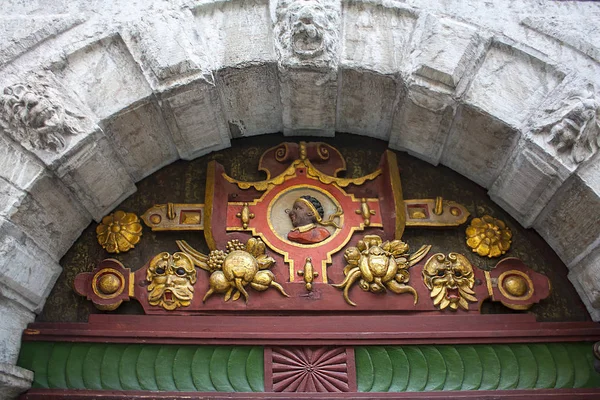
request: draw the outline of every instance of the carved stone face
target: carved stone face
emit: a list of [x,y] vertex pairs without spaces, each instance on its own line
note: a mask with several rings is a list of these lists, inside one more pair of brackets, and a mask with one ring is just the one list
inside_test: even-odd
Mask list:
[[151,261],[147,273],[146,280],[151,283],[148,287],[148,299],[149,303],[154,306],[160,306],[168,310],[173,310],[179,307],[185,306],[189,306],[193,297],[194,285],[197,279],[196,270],[191,259],[185,253],[177,252],[172,255],[167,252],[163,252],[154,257]]
[[277,12],[278,18],[277,30],[281,46],[290,50],[293,54],[302,59],[308,59],[318,57],[330,51],[337,41],[336,31],[331,29],[339,18],[339,13],[328,4],[326,0],[319,1],[313,0],[293,0],[291,1],[281,1]]
[[79,124],[84,117],[71,110],[65,109],[47,85],[41,84],[15,84],[5,88],[0,96],[0,108],[3,112],[0,116],[0,127],[26,146],[36,149],[58,151],[66,146],[67,136],[80,133]]
[[462,255],[455,253],[450,253],[447,258],[444,254],[438,253],[433,256],[428,260],[423,269],[423,275],[424,283],[431,292],[431,296],[434,300],[434,304],[441,309],[449,307],[455,311],[459,306],[468,311],[468,301],[477,301],[472,290],[474,283],[474,276],[472,267],[468,260]]

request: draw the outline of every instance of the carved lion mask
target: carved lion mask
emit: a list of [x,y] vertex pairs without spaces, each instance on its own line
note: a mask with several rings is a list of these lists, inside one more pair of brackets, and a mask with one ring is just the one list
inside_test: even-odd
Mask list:
[[472,289],[474,285],[474,276],[473,269],[469,261],[462,255],[455,253],[450,253],[447,257],[441,253],[437,253],[430,258],[426,263],[422,272],[425,285],[431,292],[430,296],[433,298],[434,305],[442,309],[449,307],[455,311],[459,306],[468,311],[468,301],[476,302],[475,294]]
[[282,0],[277,11],[277,23],[276,28],[281,47],[289,50],[298,57],[302,59],[319,57],[324,53],[330,52],[337,42],[337,33],[335,29],[330,29],[339,21],[339,13],[325,0],[294,0],[290,1]]
[[2,111],[0,115],[0,127],[26,146],[36,149],[55,151],[62,150],[66,145],[68,136],[81,133],[80,124],[84,117],[69,109],[62,106],[61,102],[47,85],[41,84],[16,84],[6,87],[0,97],[0,107]]
[[160,306],[168,310],[173,310],[179,307],[185,306],[189,306],[193,297],[194,288],[197,278],[197,273],[193,263],[189,256],[181,252],[177,252],[172,255],[167,252],[162,252],[153,258],[147,271],[146,280],[150,283],[147,289],[149,293],[148,298],[149,303],[154,306]]

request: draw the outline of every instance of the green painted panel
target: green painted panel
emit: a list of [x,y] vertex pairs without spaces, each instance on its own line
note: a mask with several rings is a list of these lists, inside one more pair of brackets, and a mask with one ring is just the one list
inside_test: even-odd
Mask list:
[[474,347],[479,357],[482,367],[483,367],[481,383],[479,390],[494,390],[498,387],[500,380],[500,362],[492,346],[486,345],[479,345]]
[[423,354],[426,360],[428,368],[428,380],[424,390],[427,391],[442,390],[446,379],[447,369],[444,359],[438,350],[433,346],[420,346],[419,348]]
[[478,390],[481,384],[483,374],[481,362],[477,352],[472,346],[465,345],[455,346],[462,360],[465,370],[463,383],[460,390]]
[[586,360],[586,353],[592,351],[591,345],[584,348],[580,346],[571,346],[569,349],[569,356],[571,357],[572,363],[575,368],[575,375],[573,387],[576,388],[581,388],[585,387],[590,378],[590,372],[589,365],[582,360]]
[[502,344],[494,345],[494,349],[499,360],[501,372],[500,379],[498,386],[499,390],[515,389],[517,387],[519,380],[519,365],[517,359],[510,346]]
[[419,347],[415,346],[405,346],[403,349],[408,359],[411,366],[411,371],[409,379],[409,383],[407,387],[407,391],[423,391],[426,387],[429,376],[428,366],[425,357]]
[[194,385],[198,391],[217,391],[213,384],[210,377],[210,361],[214,351],[214,347],[199,347],[195,352],[192,362],[192,376]]
[[86,387],[83,378],[83,363],[86,355],[91,345],[87,343],[76,343],[72,345],[67,361],[65,370],[66,374],[66,381],[68,389],[85,389]]
[[437,350],[439,351],[445,362],[446,366],[446,379],[442,390],[460,390],[464,377],[465,368],[463,364],[462,359],[454,346],[436,346]]
[[104,389],[115,390],[121,390],[123,389],[120,382],[119,370],[121,357],[126,349],[127,345],[119,344],[115,344],[107,347],[102,360],[101,369],[101,382]]
[[572,388],[574,383],[575,371],[567,350],[561,343],[554,343],[549,345],[550,350],[557,370],[557,376],[555,388]]
[[553,357],[545,344],[541,343],[536,344],[532,344],[529,346],[535,358],[538,365],[538,376],[535,387],[539,389],[544,388],[555,388],[557,377],[557,372]]
[[600,387],[600,374],[593,368],[594,362],[593,347],[590,343],[590,347],[582,347],[582,349],[585,353],[587,358],[587,364],[591,366],[590,371],[590,376],[588,380],[584,386],[590,388],[596,387]]
[[227,365],[227,375],[231,384],[235,392],[252,392],[252,389],[249,384],[246,372],[246,364],[251,348],[247,346],[242,347],[236,347],[232,349]]
[[124,349],[119,364],[119,376],[121,385],[124,390],[143,390],[139,382],[136,369],[139,355],[141,352],[144,346],[139,344],[131,344]]
[[211,358],[209,372],[210,370],[210,378],[217,391],[232,392],[234,389],[231,384],[227,372],[228,361],[232,351],[232,347],[220,346],[216,347]]
[[369,392],[373,386],[374,378],[374,369],[372,361],[368,351],[366,347],[355,347],[355,360],[357,372],[357,386],[359,392]]
[[524,344],[511,344],[510,346],[517,359],[519,366],[519,381],[517,387],[519,389],[529,389],[534,388],[537,381],[538,372],[538,368],[536,360],[528,346]]
[[196,351],[196,347],[190,346],[182,346],[178,348],[173,361],[173,379],[178,391],[196,391],[197,389],[194,384],[192,373],[192,364],[194,355]]
[[161,346],[145,345],[140,352],[136,364],[136,374],[142,390],[152,390],[157,391],[158,387],[155,374],[155,364],[157,356]]
[[48,373],[48,366],[54,344],[55,343],[41,342],[27,342],[22,344],[21,354],[25,352],[23,359],[30,361],[29,367],[21,364],[18,364],[34,372],[34,380],[32,384],[32,388],[49,388],[47,375]]
[[103,389],[100,375],[101,369],[101,365],[106,349],[109,346],[105,344],[93,344],[89,349],[85,357],[83,364],[83,380],[87,389],[92,389],[99,390]]
[[159,391],[176,391],[177,389],[174,379],[174,360],[179,346],[169,345],[171,346],[161,346],[161,347],[157,355],[154,367],[157,385]]
[[374,371],[373,384],[370,390],[372,392],[384,392],[389,390],[392,382],[393,372],[391,359],[384,347],[376,346],[371,346],[367,348],[374,367]]
[[410,373],[410,365],[407,356],[401,347],[387,347],[386,350],[392,363],[393,373],[392,378],[392,382],[389,389],[390,392],[398,392],[405,391],[408,385]]
[[56,343],[52,350],[48,364],[48,384],[49,388],[63,388],[67,387],[66,378],[66,365],[72,344],[70,343]]
[[246,374],[249,384],[254,392],[264,392],[264,352],[263,348],[259,347],[252,347],[247,359],[246,364]]

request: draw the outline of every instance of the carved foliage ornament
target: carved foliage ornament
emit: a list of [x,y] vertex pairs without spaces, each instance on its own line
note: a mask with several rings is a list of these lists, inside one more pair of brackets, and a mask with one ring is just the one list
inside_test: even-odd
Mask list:
[[85,117],[81,115],[72,107],[63,102],[58,94],[45,80],[40,78],[34,82],[26,83],[20,83],[5,87],[0,97],[0,128],[25,146],[31,149],[58,152],[66,147],[68,137],[82,133],[81,124]]
[[323,60],[331,67],[335,67],[338,42],[338,30],[340,23],[340,16],[339,5],[329,0],[281,0],[278,4],[276,13],[277,19],[275,26],[277,41],[277,47],[280,58],[294,57],[301,60],[318,59]]
[[345,278],[343,282],[332,286],[339,289],[343,289],[343,295],[346,302],[353,306],[357,305],[348,298],[348,290],[358,279],[361,290],[373,293],[383,293],[388,289],[396,294],[413,293],[415,305],[418,300],[418,294],[408,283],[410,275],[408,269],[422,259],[432,246],[422,246],[415,254],[409,255],[409,246],[400,240],[396,240],[383,242],[378,235],[367,235],[358,242],[357,246],[348,248],[344,255],[347,265],[344,269]]
[[585,160],[597,151],[600,146],[600,103],[596,98],[592,84],[580,93],[574,94],[562,102],[556,107],[550,108],[545,111],[550,122],[534,129],[534,133],[546,135],[548,143],[552,145],[558,154],[568,157],[573,163],[578,164]]
[[225,251],[219,250],[214,250],[207,256],[197,251],[184,241],[176,241],[180,249],[190,256],[195,265],[211,273],[209,280],[209,288],[202,301],[206,301],[213,293],[220,293],[225,294],[225,301],[231,299],[236,302],[242,294],[247,304],[249,296],[245,288],[249,285],[255,290],[264,291],[271,287],[276,288],[282,295],[289,297],[280,284],[275,281],[275,275],[269,269],[276,262],[273,258],[266,255],[266,247],[260,238],[250,238],[245,246],[237,240],[228,241]]
[[457,310],[459,306],[465,310],[469,309],[468,301],[477,302],[473,288],[475,281],[473,269],[470,263],[463,255],[456,253],[449,253],[447,256],[441,253],[436,253],[426,263],[422,272],[425,285],[431,291],[430,295],[433,300],[434,305],[438,307],[442,310],[448,307],[453,310]]

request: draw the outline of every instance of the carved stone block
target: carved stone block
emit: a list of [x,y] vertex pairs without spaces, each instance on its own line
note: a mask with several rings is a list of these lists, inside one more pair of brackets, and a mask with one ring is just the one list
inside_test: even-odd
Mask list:
[[472,63],[479,57],[479,48],[484,39],[478,35],[474,26],[446,18],[437,18],[430,14],[426,14],[419,21],[417,30],[418,40],[415,40],[414,49],[411,55],[413,67],[411,73],[426,80],[435,86],[442,85],[450,89],[456,88],[459,82],[463,77]]
[[34,376],[33,372],[8,363],[0,363],[0,398],[6,399],[15,398],[21,393],[29,389],[33,381]]
[[414,10],[400,3],[377,4],[365,2],[343,2],[343,16],[341,62],[342,66],[349,68],[358,66],[362,69],[367,69],[386,74],[397,72],[406,62],[410,39],[417,20],[417,16]]
[[150,16],[144,15],[130,26],[128,39],[132,53],[138,56],[149,80],[155,88],[161,91],[173,86],[196,79],[212,80],[212,66],[213,62],[206,46],[198,37],[194,29],[194,19],[190,12],[165,10],[159,14]]
[[[42,250],[29,238],[13,224],[5,220],[0,219],[0,297],[8,298],[18,303],[31,312],[39,312],[62,269],[51,257]],[[0,306],[4,302],[0,300]]]
[[155,101],[142,104],[119,114],[102,124],[105,133],[115,144],[115,151],[119,154],[128,173],[137,181],[180,158],[168,127],[162,115],[161,109]]
[[192,9],[196,22],[196,29],[201,40],[214,62],[214,69],[230,66],[234,66],[251,61],[255,62],[274,61],[276,58],[273,43],[273,35],[271,27],[271,19],[269,15],[269,2],[264,0],[243,0],[232,2],[207,2]]
[[443,164],[462,174],[484,187],[489,187],[497,177],[505,163],[511,154],[519,139],[519,132],[488,114],[469,106],[459,106],[441,160]]
[[570,269],[568,277],[576,289],[592,318],[596,322],[600,321],[600,282],[597,277],[600,276],[600,247],[596,247],[590,254]]
[[451,96],[445,93],[433,90],[425,86],[411,85],[407,90],[407,94],[395,114],[392,125],[389,144],[391,148],[406,151],[410,154],[436,165],[439,163],[454,116],[456,105]]
[[525,227],[531,227],[536,218],[570,174],[568,170],[536,144],[528,140],[522,140],[491,188],[489,194],[492,199],[506,210]]
[[90,222],[90,215],[74,197],[70,191],[56,178],[48,174],[41,174],[33,183],[26,188],[26,192],[15,194],[14,199],[19,199],[6,214],[5,217],[15,224],[41,248],[51,256],[54,260],[58,261],[80,235],[82,231]]
[[222,117],[223,113],[217,89],[212,85],[202,81],[197,81],[186,86],[162,95],[162,105],[164,115],[181,158],[189,160],[216,150],[222,149],[230,146],[229,130]]
[[282,117],[282,107],[280,99],[280,90],[277,77],[277,67],[275,63],[268,63],[242,69],[236,68],[227,68],[217,72],[217,82],[229,128],[233,138],[244,137],[268,133],[281,132],[283,128]]
[[323,72],[295,69],[287,71],[280,75],[281,97],[283,108],[283,115],[284,135],[330,136],[334,136],[335,128],[337,91],[337,79],[327,71]]
[[60,179],[70,188],[96,221],[98,221],[127,197],[135,192],[136,188],[132,179],[113,150],[109,142],[102,132],[98,131],[87,137],[86,142],[66,154],[60,162],[52,166]]
[[569,178],[560,188],[536,220],[534,226],[540,235],[547,241],[569,268],[573,267],[593,249],[597,247],[600,236],[600,191],[600,163],[596,162],[588,165]]
[[0,348],[0,384],[4,379],[2,368],[6,370],[5,364],[13,365],[16,364],[21,344],[21,339],[22,331],[26,328],[27,324],[33,322],[35,315],[31,312],[20,306],[2,295],[2,289],[0,286],[0,319],[3,321],[0,327],[0,339],[3,344]]
[[60,77],[64,85],[76,92],[79,96],[89,107],[99,119],[104,119],[150,95],[152,91],[142,72],[120,36],[112,35],[68,53],[63,64],[57,64],[54,70],[55,74]]
[[338,98],[338,112],[336,130],[340,132],[347,132],[374,137],[384,140],[388,140],[396,96],[397,85],[393,77],[373,73],[341,69],[341,89]]
[[38,160],[30,154],[29,154],[21,147],[4,135],[0,135],[0,177],[12,183],[17,187],[23,189],[28,187],[45,169],[44,165]]
[[466,101],[503,121],[514,126],[520,125],[528,115],[532,111],[539,106],[546,96],[550,92],[558,85],[565,75],[544,61],[514,47],[495,40],[488,52],[480,68],[477,72],[466,95]]

